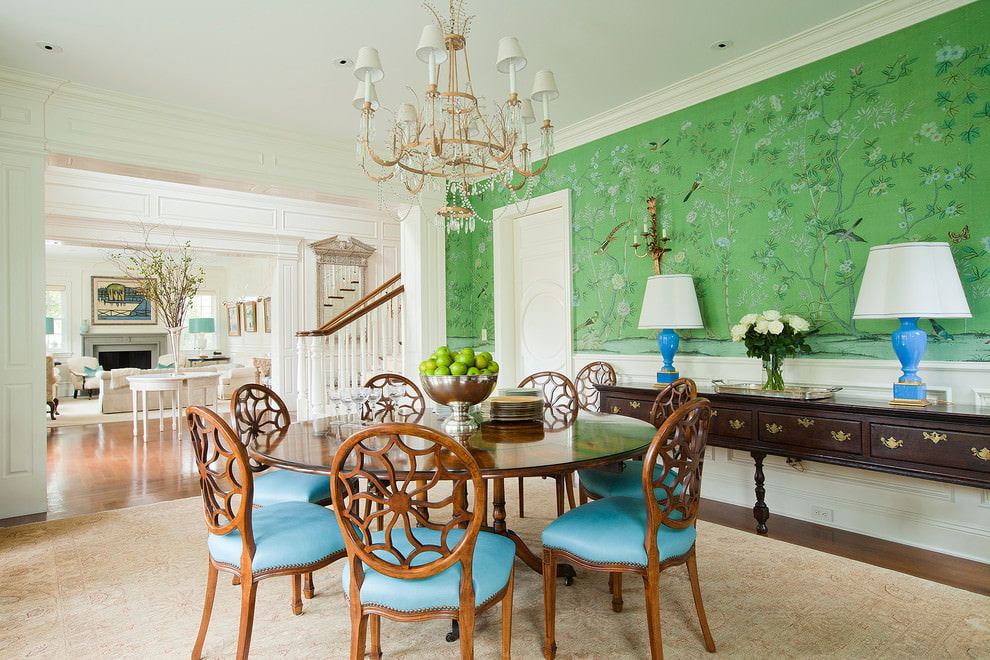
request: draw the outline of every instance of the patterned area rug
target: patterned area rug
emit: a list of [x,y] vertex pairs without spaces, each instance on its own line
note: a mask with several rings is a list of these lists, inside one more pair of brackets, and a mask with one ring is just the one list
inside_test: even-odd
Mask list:
[[[704,599],[719,654],[706,654],[695,615],[685,568],[666,570],[661,579],[661,611],[664,651],[670,658],[990,658],[990,598],[804,548],[707,523],[699,523],[698,560]],[[0,656],[67,659],[188,657],[198,628],[206,577],[206,535],[199,498],[190,499],[0,530]],[[350,623],[340,585],[341,561],[316,573],[317,598],[305,601],[303,615],[293,616],[289,607],[290,585],[287,577],[266,580],[260,586],[251,652],[254,658],[347,658]],[[558,588],[558,658],[642,658],[648,655],[642,583],[628,576],[624,581],[625,610],[612,613],[605,575],[579,571],[574,586]],[[542,585],[539,576],[517,561],[511,652],[518,658],[541,658],[543,628]],[[442,621],[405,624],[384,621],[383,650],[387,658],[458,658],[458,645],[443,641],[450,624]],[[222,575],[204,657],[231,658],[235,652],[239,591]],[[509,503],[510,524],[538,550],[540,532],[554,512],[552,480],[528,479],[526,493],[528,518],[515,519],[515,502]],[[476,634],[477,657],[499,657],[500,614],[497,606],[479,618]]]

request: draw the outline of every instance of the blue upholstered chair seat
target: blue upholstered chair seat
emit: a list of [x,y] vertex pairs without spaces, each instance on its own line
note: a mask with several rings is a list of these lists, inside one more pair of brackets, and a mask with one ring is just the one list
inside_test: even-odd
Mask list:
[[[459,592],[462,567],[459,562],[448,569],[428,578],[410,580],[389,577],[366,568],[361,589],[362,604],[375,604],[400,612],[411,612],[440,609],[459,609]],[[505,587],[511,574],[515,551],[514,543],[506,537],[486,532],[479,532],[473,555],[473,577],[476,607],[482,605]],[[438,530],[414,528],[414,534],[423,544],[436,544],[441,534]],[[407,552],[413,548],[405,538],[405,530],[394,530],[393,545],[402,552]],[[416,563],[420,565],[439,558],[438,553],[423,553]],[[449,533],[448,545],[453,546],[463,534],[463,530],[454,530]],[[349,595],[350,571],[345,569],[342,576],[344,593]],[[379,541],[384,538],[384,532],[377,532],[372,535],[373,540]],[[390,559],[390,555],[381,551],[378,555],[384,559]]]
[[[624,461],[624,469],[619,472],[591,469],[578,470],[578,475],[581,485],[589,492],[601,497],[609,497],[613,496],[642,498],[642,481],[643,461],[637,460]],[[677,473],[671,472],[664,481],[665,486],[673,483]],[[658,478],[662,471],[661,467],[654,466],[654,479]],[[655,495],[661,500],[665,493],[660,489],[655,489]]]
[[[646,567],[647,559],[644,545],[647,523],[647,511],[641,494],[639,497],[610,497],[593,501],[571,510],[548,525],[542,533],[542,542],[544,546],[560,549],[593,562],[624,564]],[[684,529],[673,529],[661,525],[657,535],[657,542],[661,561],[687,553],[695,542],[696,532],[694,526]]]
[[283,502],[306,502],[317,503],[330,501],[330,477],[326,475],[318,475],[273,468],[256,475],[254,479],[254,496],[253,503],[257,506],[264,507]]
[[[252,572],[257,573],[284,567],[304,566],[321,560],[331,555],[344,551],[345,547],[338,523],[333,512],[323,507],[305,502],[283,502],[256,509],[251,512],[256,551],[252,565]],[[209,550],[213,560],[239,568],[242,549],[241,534],[235,530],[222,536],[211,534],[208,540]]]

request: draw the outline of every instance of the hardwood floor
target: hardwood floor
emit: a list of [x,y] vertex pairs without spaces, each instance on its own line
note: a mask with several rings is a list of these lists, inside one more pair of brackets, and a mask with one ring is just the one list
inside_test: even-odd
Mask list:
[[[48,513],[0,520],[0,527],[68,517],[199,495],[198,477],[190,443],[185,441],[185,434],[170,429],[167,422],[163,433],[158,433],[157,424],[150,425],[147,442],[134,440],[130,421],[49,428],[48,436]],[[986,564],[954,557],[837,529],[775,515],[768,522],[772,538],[902,572],[990,596],[990,571]],[[754,522],[749,508],[704,499],[699,514],[700,519],[754,533]]]

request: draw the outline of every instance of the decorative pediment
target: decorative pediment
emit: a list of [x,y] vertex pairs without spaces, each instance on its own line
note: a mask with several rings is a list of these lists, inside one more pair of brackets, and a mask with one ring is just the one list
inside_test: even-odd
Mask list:
[[319,264],[345,265],[350,266],[366,267],[369,258],[375,252],[375,248],[352,237],[334,236],[308,245],[317,256]]

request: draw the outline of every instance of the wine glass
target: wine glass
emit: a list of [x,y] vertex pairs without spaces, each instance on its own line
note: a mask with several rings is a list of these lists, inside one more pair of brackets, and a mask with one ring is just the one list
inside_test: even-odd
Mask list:
[[355,387],[350,390],[351,399],[355,405],[355,418],[358,423],[360,423],[362,409],[363,411],[364,403],[370,398],[370,388],[362,387]]
[[327,386],[327,399],[329,403],[333,405],[333,414],[339,414],[341,406],[341,401],[342,391],[336,387],[334,381],[328,381]]
[[369,422],[373,422],[375,418],[376,408],[377,405],[382,398],[383,394],[383,390],[380,388],[374,387],[376,388],[363,388],[369,390],[369,395],[367,400],[369,405],[368,408],[368,414]]

